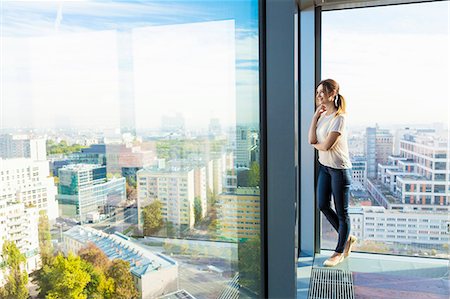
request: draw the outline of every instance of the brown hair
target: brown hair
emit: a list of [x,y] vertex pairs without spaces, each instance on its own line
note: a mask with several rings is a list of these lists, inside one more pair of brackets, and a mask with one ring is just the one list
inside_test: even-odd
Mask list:
[[319,82],[318,86],[322,85],[323,89],[324,90],[327,97],[329,97],[331,94],[336,93],[337,97],[336,105],[338,110],[337,109],[336,116],[337,116],[346,112],[346,105],[345,98],[341,95],[339,93],[339,85],[335,80],[331,79],[326,79]]

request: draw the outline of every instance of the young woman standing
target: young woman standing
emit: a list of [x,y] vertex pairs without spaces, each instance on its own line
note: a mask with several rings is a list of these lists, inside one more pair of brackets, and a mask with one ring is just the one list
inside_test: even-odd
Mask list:
[[[313,117],[309,131],[309,143],[319,151],[319,171],[317,187],[317,195],[319,207],[333,227],[338,233],[338,242],[334,254],[324,262],[324,266],[332,267],[342,262],[344,258],[348,256],[351,251],[352,246],[356,241],[356,237],[350,235],[350,219],[348,214],[349,196],[349,191],[352,177],[351,168],[352,167],[349,156],[345,118],[345,111],[346,105],[344,97],[339,94],[339,84],[330,78],[319,83],[316,92],[316,99],[317,109]],[[335,211],[331,208],[331,195],[333,195]]]

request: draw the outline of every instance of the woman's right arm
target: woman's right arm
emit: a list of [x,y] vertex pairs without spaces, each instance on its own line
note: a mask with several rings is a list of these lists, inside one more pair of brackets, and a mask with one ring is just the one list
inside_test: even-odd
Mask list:
[[316,129],[318,120],[320,116],[324,111],[325,113],[325,107],[326,106],[323,105],[319,106],[313,116],[309,130],[309,134],[308,136],[310,145],[311,144],[315,144],[318,142],[316,134]]

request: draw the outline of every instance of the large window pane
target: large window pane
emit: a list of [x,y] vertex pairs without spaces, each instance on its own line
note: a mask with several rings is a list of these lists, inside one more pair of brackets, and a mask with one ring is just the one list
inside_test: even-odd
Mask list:
[[[359,238],[357,250],[370,252],[441,257],[448,258],[450,193],[449,188],[449,102],[449,1],[338,11],[323,12],[322,78],[335,78],[341,85],[341,93],[348,101],[349,147],[353,165],[353,182],[351,188],[350,216],[352,224],[352,233]],[[326,219],[322,219],[322,248],[335,249],[336,235]]]
[[[62,270],[68,263],[81,263],[76,292],[105,296],[109,278],[115,282],[110,290],[112,298],[125,291],[125,297],[133,297],[134,288],[141,298],[153,298],[175,292],[186,292],[197,298],[217,298],[224,294],[239,293],[244,297],[257,297],[260,293],[260,172],[258,18],[258,0],[206,1],[2,1],[1,64],[2,98],[0,145],[1,162],[0,215],[6,217],[0,224],[0,247],[9,239],[26,258],[27,273],[45,266],[30,288],[31,295],[37,295],[36,286],[40,288],[41,295],[70,296],[57,283],[69,283]],[[120,271],[121,263],[110,263],[115,259],[124,260],[125,275]],[[49,235],[45,234],[46,218],[49,222]],[[95,285],[93,278],[106,280]],[[52,258],[59,251],[65,256]],[[129,274],[131,287],[124,277]]]

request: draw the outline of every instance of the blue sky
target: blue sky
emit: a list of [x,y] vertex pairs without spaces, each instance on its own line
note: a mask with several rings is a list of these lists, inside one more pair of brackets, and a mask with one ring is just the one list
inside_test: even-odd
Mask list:
[[[207,28],[209,22],[215,26],[220,23],[233,32],[236,42],[221,45],[231,54],[235,56],[235,74],[230,73],[225,82],[233,77],[235,81],[235,97],[230,99],[235,104],[235,118],[237,122],[258,123],[258,15],[257,0],[215,1],[211,0],[194,1],[2,1],[2,96],[1,103],[2,127],[43,124],[35,107],[41,106],[35,94],[40,94],[40,101],[61,101],[65,92],[53,90],[58,86],[73,96],[78,91],[87,103],[104,91],[96,110],[105,110],[103,116],[87,115],[83,109],[75,107],[69,111],[54,111],[61,120],[54,120],[55,125],[66,121],[68,112],[74,120],[66,123],[76,126],[80,122],[101,127],[102,123],[117,123],[119,110],[128,110],[123,104],[116,105],[118,94],[132,96],[131,89],[115,90],[116,80],[134,81],[131,67],[110,67],[118,63],[131,64],[132,60],[120,58],[114,53],[102,53],[111,50],[105,44],[111,43],[115,47],[113,31],[126,32],[133,29],[179,24],[202,23]],[[440,2],[327,12],[323,16],[323,77],[332,77],[340,82],[342,92],[348,99],[350,120],[357,125],[373,125],[375,119],[380,123],[404,122],[448,122],[449,115],[449,1]],[[58,76],[47,76],[50,82],[42,82],[49,90],[37,85],[35,78],[40,76],[35,65],[45,72],[45,65],[52,64],[52,54],[61,65],[59,69],[74,69],[73,73],[64,75],[75,83],[57,82]],[[88,64],[94,65],[100,60],[99,68],[92,71],[91,78],[102,76],[104,80],[98,80],[98,87],[85,81],[82,71],[90,73],[86,66],[77,74],[77,65]],[[205,111],[205,116],[185,121],[204,127],[209,121],[209,116],[216,117],[223,112],[213,106]],[[62,46],[60,41],[74,42],[79,37],[80,44],[75,43],[69,48]],[[196,38],[209,39],[207,32],[199,30]],[[368,104],[376,118],[366,116]],[[213,73],[226,66],[218,63]],[[44,41],[55,49],[46,50]],[[185,40],[180,46],[188,45],[189,35]],[[86,88],[98,88],[90,94]],[[72,57],[62,57],[65,51]],[[218,97],[210,101],[222,99],[218,91]],[[30,44],[38,47],[31,51]],[[174,115],[177,111],[175,107],[171,107]],[[207,76],[202,78],[212,84]],[[108,104],[108,97],[115,100]],[[178,56],[175,49],[171,55]],[[206,64],[200,69],[207,70]],[[47,103],[44,107],[54,107]],[[192,109],[200,109],[194,105]]]
[[[92,1],[2,2],[2,37],[4,41],[3,59],[12,58],[9,67],[4,67],[4,85],[8,86],[3,93],[2,101],[3,127],[14,126],[59,125],[63,124],[75,126],[82,124],[100,126],[104,123],[116,125],[120,118],[118,110],[127,112],[129,118],[138,118],[139,111],[129,111],[132,104],[118,100],[118,94],[133,98],[133,90],[129,86],[125,88],[112,86],[116,80],[128,81],[128,85],[141,81],[131,75],[133,67],[124,65],[133,63],[133,59],[106,54],[102,56],[101,51],[111,51],[103,46],[108,43],[114,46],[114,38],[108,32],[112,31],[126,34],[136,29],[158,26],[183,32],[182,26],[197,23],[206,28],[209,21],[214,28],[222,20],[225,27],[232,23],[233,28],[229,28],[236,40],[221,45],[235,57],[234,61],[224,60],[235,65],[235,69],[229,73],[227,78],[221,77],[218,71],[226,66],[218,60],[210,75],[222,78],[222,91],[212,92],[209,109],[203,105],[205,115],[190,113],[188,107],[182,108],[187,115],[187,125],[207,127],[210,117],[223,116],[223,125],[232,125],[237,121],[243,123],[257,123],[259,114],[258,107],[258,57],[257,1],[204,1]],[[49,104],[49,102],[60,102],[78,92],[80,107],[88,100],[97,111],[97,115],[91,115],[71,104],[71,111],[63,111],[64,104]],[[179,100],[174,100],[169,110],[167,102],[155,104],[147,109],[155,114],[155,107],[166,105],[165,109],[161,108],[160,114],[182,112]],[[180,92],[174,89],[188,88],[183,79],[178,79],[182,81],[173,82],[174,90],[167,90],[165,97],[180,97]],[[93,78],[94,74],[101,79],[96,91],[86,92],[91,87],[85,77]],[[39,120],[42,113],[38,108],[58,110],[51,114],[55,120],[48,122],[49,116],[45,120]],[[206,47],[214,44],[199,46],[198,50],[181,48],[179,53],[173,52],[172,57],[187,51],[201,52],[206,51],[203,55],[208,55]],[[208,40],[209,33],[196,27],[198,31],[192,37],[192,41],[200,39]],[[100,60],[97,70],[88,71],[83,65],[82,56],[86,58],[85,64],[94,64]],[[45,46],[42,41],[48,44],[49,52],[41,54],[48,59],[36,57],[36,49],[42,50]],[[202,108],[195,104],[195,95],[192,91],[190,100],[186,94],[185,101],[192,101],[192,110]],[[197,78],[210,86],[216,84],[205,74]],[[65,81],[54,73],[65,73],[68,68],[74,69],[73,74],[66,74]],[[88,76],[79,75],[79,79],[75,78],[77,63]],[[92,48],[92,55],[88,55],[85,48],[78,46],[76,40],[80,43],[90,43],[84,46]],[[198,95],[205,97],[202,83],[197,81]],[[78,85],[84,87],[69,91],[66,97],[57,88],[68,90]],[[233,118],[225,117],[224,111],[233,108]],[[189,44],[187,35],[184,39],[180,37],[180,47]],[[109,66],[120,59],[120,71]],[[233,96],[227,101],[219,95],[231,92]],[[205,63],[197,61],[198,69],[207,70]],[[146,121],[146,125],[156,126],[160,121],[153,119],[152,123]],[[72,57],[71,61],[61,56],[61,50]],[[96,32],[105,32],[92,40],[91,35]],[[21,75],[12,63],[20,64]],[[169,87],[167,80],[156,84]],[[89,97],[98,97],[98,105],[92,101]],[[67,84],[68,77],[72,83],[78,80],[79,84]],[[23,50],[30,45],[34,45],[32,50]],[[28,85],[31,91],[24,91],[23,87]],[[69,49],[60,43],[67,45],[75,42]],[[60,68],[51,69],[55,62]],[[231,77],[234,81],[233,86],[228,83]],[[225,107],[222,102],[233,102]],[[50,65],[49,70],[45,71],[45,64]],[[169,53],[160,58],[166,60]],[[227,38],[217,35],[218,40]],[[16,80],[23,77],[21,84]],[[166,67],[161,73],[170,69]],[[169,33],[160,32],[163,36]],[[96,44],[97,39],[103,42]],[[110,83],[111,88],[105,88]],[[211,101],[216,101],[215,107]]]

